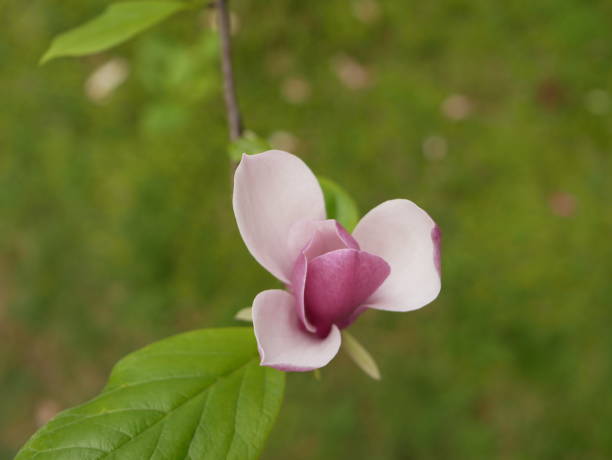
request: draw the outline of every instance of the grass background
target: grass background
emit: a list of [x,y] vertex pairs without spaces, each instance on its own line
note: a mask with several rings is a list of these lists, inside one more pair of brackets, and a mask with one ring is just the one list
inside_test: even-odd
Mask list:
[[[430,307],[408,314],[374,312],[363,316],[352,330],[377,358],[384,377],[380,384],[369,380],[343,356],[323,371],[322,383],[307,374],[290,374],[286,402],[263,458],[268,459],[604,459],[612,457],[612,333],[611,155],[612,145],[612,3],[605,0],[557,0],[494,2],[483,0],[440,0],[432,2],[329,0],[322,2],[234,0],[238,29],[234,38],[239,97],[247,126],[280,146],[291,146],[317,173],[331,177],[352,193],[363,212],[395,196],[412,199],[430,212],[444,231],[442,296]],[[60,60],[39,68],[36,63],[54,35],[100,12],[107,1],[0,1],[0,367],[0,459],[9,458],[48,415],[92,397],[101,388],[113,363],[132,349],[174,333],[200,327],[232,325],[233,314],[275,281],[250,258],[238,235],[231,209],[225,123],[217,65],[216,45],[207,14],[178,17],[120,48],[91,58]],[[89,75],[102,64],[115,57],[125,58],[130,68],[129,79],[101,104],[89,99],[82,88]],[[459,115],[448,108],[459,93],[471,109]]]

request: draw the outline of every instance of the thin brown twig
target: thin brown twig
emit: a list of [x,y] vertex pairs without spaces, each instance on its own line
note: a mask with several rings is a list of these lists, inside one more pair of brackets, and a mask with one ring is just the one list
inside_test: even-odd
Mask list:
[[217,0],[215,3],[217,10],[218,27],[220,39],[221,55],[221,62],[224,84],[224,96],[227,114],[229,129],[229,137],[232,142],[242,137],[243,129],[242,119],[237,100],[233,70],[231,58],[231,40],[230,36],[231,32],[230,17],[228,6],[228,0]]

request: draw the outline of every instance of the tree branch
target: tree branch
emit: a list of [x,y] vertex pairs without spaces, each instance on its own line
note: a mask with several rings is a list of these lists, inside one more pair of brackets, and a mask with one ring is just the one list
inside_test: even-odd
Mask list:
[[218,27],[220,39],[221,58],[221,62],[224,84],[224,96],[229,128],[229,136],[231,141],[235,141],[242,136],[243,130],[242,119],[239,108],[236,94],[234,77],[231,59],[230,16],[228,6],[228,0],[216,0],[217,11]]

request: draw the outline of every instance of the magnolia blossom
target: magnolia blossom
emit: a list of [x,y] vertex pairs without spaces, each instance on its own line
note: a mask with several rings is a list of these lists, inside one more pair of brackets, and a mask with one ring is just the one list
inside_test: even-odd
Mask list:
[[252,309],[253,322],[262,365],[286,371],[308,371],[325,366],[337,353],[341,344],[341,329],[346,328],[365,310],[409,311],[421,308],[436,298],[441,288],[440,269],[440,231],[428,214],[411,201],[400,199],[387,201],[374,208],[363,217],[351,234],[335,220],[326,218],[324,196],[315,175],[298,157],[283,151],[273,150],[255,155],[244,155],[235,173],[233,205],[239,231],[253,257],[267,270],[286,285],[287,290],[265,290],[255,297]]

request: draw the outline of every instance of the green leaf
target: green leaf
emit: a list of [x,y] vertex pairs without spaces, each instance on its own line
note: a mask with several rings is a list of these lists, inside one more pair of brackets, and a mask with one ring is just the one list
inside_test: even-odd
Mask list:
[[284,373],[260,365],[252,328],[229,328],[201,330],[178,335],[153,344],[126,357],[116,365],[103,392],[89,402],[61,413],[34,435],[17,455],[16,460],[111,460],[181,459],[204,460],[257,458],[280,408],[284,390]]
[[173,1],[130,1],[119,3],[111,4],[101,15],[78,27],[57,36],[53,41],[50,47],[41,60],[41,64],[58,57],[65,56],[80,56],[99,52],[119,44],[176,13],[191,7],[188,3]]
[[380,380],[381,377],[379,369],[375,361],[371,355],[357,340],[357,339],[345,330],[342,330],[342,346],[344,350],[349,356],[367,375],[376,380]]
[[263,152],[270,149],[269,143],[255,134],[253,131],[246,131],[240,138],[230,144],[228,151],[230,159],[235,162],[240,162],[243,154],[254,154]]
[[335,219],[343,225],[348,231],[352,231],[359,219],[359,212],[356,203],[346,191],[332,180],[319,176],[318,179],[324,193],[326,209],[328,218]]

